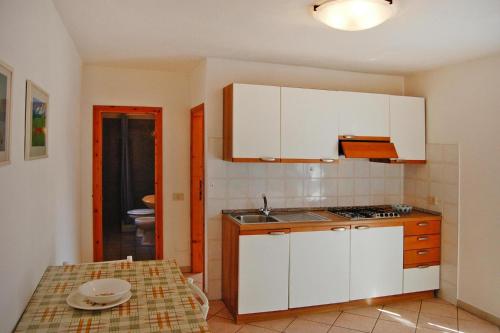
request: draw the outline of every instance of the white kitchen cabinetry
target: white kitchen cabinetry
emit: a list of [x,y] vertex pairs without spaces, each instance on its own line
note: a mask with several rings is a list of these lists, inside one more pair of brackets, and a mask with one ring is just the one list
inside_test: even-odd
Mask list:
[[367,136],[390,137],[389,122],[389,95],[375,94],[352,92],[342,92],[338,91],[336,95],[336,108],[339,110],[340,116],[339,135],[344,135]]
[[424,98],[418,97],[396,96],[390,96],[390,131],[391,141],[394,143],[400,160],[425,160],[425,102]]
[[289,253],[289,233],[278,231],[270,231],[266,233],[258,235],[247,235],[239,236],[239,267],[238,314],[284,310],[288,309]]
[[233,159],[243,158],[269,161],[273,159],[279,160],[280,156],[280,87],[271,86],[240,84],[233,84],[232,107],[232,155]]
[[338,128],[339,116],[335,105],[337,92],[331,91],[283,87],[281,90],[281,158],[286,160],[301,159],[308,159],[320,162],[332,161],[338,159]]
[[434,265],[432,266],[420,267],[405,269],[404,272],[404,293],[408,293],[415,292],[439,289],[440,267],[439,265]]
[[390,295],[401,294],[403,290],[403,226],[387,227],[371,227],[360,225],[351,229],[351,255],[350,298],[352,300],[363,299]]
[[338,227],[321,231],[292,232],[290,238],[290,271],[289,302],[290,308],[345,302],[349,300],[349,273],[350,237],[348,228]]

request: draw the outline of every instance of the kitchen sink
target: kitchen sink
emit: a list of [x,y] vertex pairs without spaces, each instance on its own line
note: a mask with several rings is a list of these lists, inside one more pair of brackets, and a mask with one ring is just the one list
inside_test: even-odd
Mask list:
[[283,222],[281,223],[290,222],[306,222],[327,221],[328,219],[320,215],[309,212],[278,212],[278,213],[268,216],[256,214],[247,214],[237,215],[233,217],[239,221],[239,222],[244,224],[259,223],[276,223]]
[[259,215],[254,214],[250,215],[236,215],[238,216],[234,217],[242,223],[258,223],[279,222],[277,219],[271,216]]

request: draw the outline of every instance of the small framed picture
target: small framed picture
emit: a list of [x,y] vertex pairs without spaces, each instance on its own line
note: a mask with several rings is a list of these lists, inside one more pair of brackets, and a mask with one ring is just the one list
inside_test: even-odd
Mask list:
[[46,92],[29,80],[27,81],[26,96],[26,116],[25,121],[26,125],[25,134],[25,159],[30,160],[48,157],[48,123],[49,101],[49,96]]
[[13,71],[11,67],[5,64],[0,61],[0,165],[8,164],[10,160],[9,152],[10,148],[10,118],[12,101],[11,103],[12,75]]

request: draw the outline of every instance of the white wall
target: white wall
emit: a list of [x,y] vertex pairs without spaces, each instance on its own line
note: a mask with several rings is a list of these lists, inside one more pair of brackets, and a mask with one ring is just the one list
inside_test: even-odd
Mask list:
[[[190,183],[189,176],[189,88],[188,75],[181,73],[101,67],[97,66],[84,66],[82,84],[81,121],[82,196],[81,201],[81,248],[83,261],[93,261],[92,243],[92,105],[154,106],[163,108],[163,135],[164,217],[164,257],[176,258],[180,266],[190,266],[190,231],[189,198]],[[184,193],[184,201],[176,201],[172,199],[174,193]]]
[[403,91],[403,77],[397,76],[368,74],[304,67],[209,58],[206,62],[205,87],[206,108],[207,154],[207,244],[208,292],[210,298],[216,299],[221,297],[221,209],[250,208],[257,208],[262,205],[260,195],[263,191],[267,194],[272,207],[298,207],[326,205],[331,206],[337,205],[394,203],[401,200],[402,174],[401,166],[370,163],[366,160],[357,161],[343,160],[334,165],[304,164],[241,164],[222,161],[222,141],[223,87],[233,82],[324,89],[384,93],[401,95]]
[[[77,262],[80,256],[79,237],[80,200],[79,108],[81,64],[79,56],[51,1],[47,0],[0,1],[0,59],[14,68],[11,144],[11,164],[0,167],[0,254],[0,332],[8,332],[13,329],[47,266],[60,264],[64,261]],[[50,102],[48,118],[48,132],[49,158],[25,162],[24,153],[25,88],[27,79],[33,80],[50,94]]]
[[407,95],[426,96],[427,118],[427,141],[434,143],[455,143],[459,145],[460,153],[460,190],[459,213],[460,217],[459,232],[458,289],[458,299],[500,318],[500,261],[498,257],[500,250],[500,218],[498,214],[498,208],[500,201],[500,179],[498,175],[500,168],[500,146],[498,138],[500,119],[500,56],[455,65],[405,78]]

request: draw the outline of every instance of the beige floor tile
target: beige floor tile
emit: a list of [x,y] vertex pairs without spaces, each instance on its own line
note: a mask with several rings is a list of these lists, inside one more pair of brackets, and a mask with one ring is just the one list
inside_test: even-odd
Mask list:
[[308,320],[316,322],[325,324],[332,325],[335,321],[340,315],[340,312],[336,311],[331,312],[317,313],[304,315],[299,317],[301,319]]
[[290,333],[325,333],[329,330],[330,326],[328,325],[323,324],[301,319],[296,319],[286,328],[285,332]]
[[381,312],[379,319],[396,322],[409,325],[411,324],[416,325],[418,318],[419,312],[407,310],[405,309],[395,308],[384,306]]
[[391,303],[384,305],[387,307],[402,309],[407,310],[419,312],[420,310],[421,305],[421,301],[403,301],[401,302],[397,302]]
[[295,320],[295,317],[287,317],[289,318],[284,318],[265,321],[253,322],[249,324],[256,326],[270,329],[282,332],[283,331],[289,326],[291,322]]
[[432,330],[434,329],[421,328],[417,328],[416,333],[456,333],[456,332],[449,330],[440,329]]
[[225,308],[225,307],[224,303],[220,300],[212,300],[210,301],[209,302],[209,309],[208,316],[209,318],[216,314],[218,312]]
[[425,313],[435,315],[448,317],[453,318],[457,318],[457,309],[454,305],[442,303],[427,302],[423,302],[422,305],[421,309],[421,313]]
[[208,320],[209,330],[213,333],[232,333],[236,332],[240,329],[241,329],[243,325],[240,325],[234,324],[234,322],[230,320],[223,318],[215,316]]
[[337,326],[356,330],[366,332],[371,332],[376,322],[376,319],[360,315],[353,314],[347,313],[342,313],[339,317],[334,324],[334,326]]
[[480,322],[484,321],[484,320],[464,310],[459,308],[458,311],[458,317],[459,321],[464,320],[478,321]]
[[360,333],[360,331],[354,330],[349,329],[341,327],[334,326],[327,332],[330,333]]
[[447,304],[451,305],[452,304],[443,299],[438,297],[434,297],[435,298],[424,299],[422,302],[438,303],[443,304]]
[[232,314],[229,311],[226,307],[222,307],[224,308],[220,310],[220,311],[216,313],[216,316],[219,317],[232,320],[233,318]]
[[409,326],[400,324],[400,323],[382,320],[378,320],[372,332],[375,333],[414,333],[415,329],[415,325],[411,325]]
[[373,318],[378,318],[381,312],[378,310],[383,308],[383,306],[371,306],[367,307],[362,307],[347,309],[343,311],[347,313],[361,315]]
[[418,328],[422,328],[438,330],[442,329],[451,332],[453,330],[457,330],[457,319],[443,316],[438,316],[424,313],[420,313],[417,325]]
[[465,333],[499,333],[500,331],[498,327],[485,321],[479,322],[481,321],[472,321],[462,320],[460,321],[459,322],[459,331]]
[[272,330],[265,328],[260,327],[247,324],[248,325],[243,326],[238,332],[239,333],[275,333],[279,331]]

